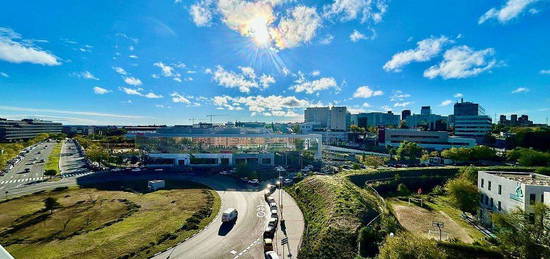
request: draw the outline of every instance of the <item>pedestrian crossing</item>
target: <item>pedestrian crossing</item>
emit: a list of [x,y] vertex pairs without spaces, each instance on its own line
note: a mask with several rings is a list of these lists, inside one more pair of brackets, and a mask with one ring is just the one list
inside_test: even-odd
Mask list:
[[95,172],[82,172],[78,173],[66,173],[62,174],[62,177],[65,178],[79,176],[83,176],[88,175],[93,173]]
[[35,177],[33,178],[24,178],[8,180],[0,181],[0,184],[19,183],[21,183],[30,182],[43,180],[48,178],[46,177]]

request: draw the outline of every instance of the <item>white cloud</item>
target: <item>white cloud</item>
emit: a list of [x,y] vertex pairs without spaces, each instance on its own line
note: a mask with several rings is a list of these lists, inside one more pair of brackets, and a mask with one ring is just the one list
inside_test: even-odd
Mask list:
[[211,25],[212,17],[213,19],[213,14],[211,8],[212,1],[210,0],[201,0],[203,1],[199,1],[192,5],[189,11],[194,23],[198,26],[201,27],[207,27]]
[[492,48],[476,51],[464,45],[455,47],[446,51],[444,55],[444,59],[440,64],[435,65],[424,71],[424,77],[432,79],[440,75],[444,79],[463,78],[475,76],[494,67],[496,65],[496,61],[493,57],[495,52]]
[[520,15],[529,5],[540,0],[508,0],[500,9],[496,8],[492,8],[489,10],[479,18],[478,23],[481,24],[490,19],[496,19],[502,24],[504,24]]
[[93,88],[94,93],[100,95],[101,95],[111,92],[111,91],[104,88],[102,88],[97,86]]
[[540,70],[539,73],[541,74],[550,75],[550,69],[546,70]]
[[327,34],[318,42],[323,45],[327,45],[331,43],[334,39],[334,36],[331,34]]
[[2,60],[13,63],[29,63],[52,66],[61,65],[61,63],[56,56],[35,46],[34,45],[32,40],[26,40],[22,39],[21,35],[8,28],[0,27],[0,60]]
[[47,113],[66,114],[81,115],[86,116],[109,117],[118,118],[122,118],[137,119],[144,118],[143,116],[125,115],[105,113],[94,112],[80,111],[74,111],[72,110],[68,111],[64,110],[33,108],[18,107],[10,106],[0,106],[0,110],[20,111],[33,112],[43,112]]
[[135,86],[139,86],[143,84],[142,83],[140,79],[132,77],[125,77],[124,80],[125,83],[129,85]]
[[390,98],[390,101],[402,101],[408,98],[412,96],[410,94],[406,94],[404,93],[400,90],[396,90]]
[[349,37],[352,42],[356,42],[360,40],[364,40],[368,38],[365,35],[354,29],[352,33],[349,36]]
[[0,76],[7,78],[9,78],[9,75],[8,74],[4,72],[0,72]]
[[270,75],[263,74],[262,76],[261,74],[259,81],[262,86],[262,87],[267,88],[272,84],[273,84],[277,81]]
[[130,55],[127,57],[134,59],[138,59],[138,56],[133,54],[131,55]]
[[527,88],[523,87],[520,87],[512,91],[513,94],[518,93],[525,93],[531,91]]
[[[166,64],[162,62],[157,62],[153,64],[153,65],[160,68],[161,70],[161,74],[165,77],[169,77],[178,82],[182,82],[181,75],[180,73],[175,72],[175,71],[174,67]],[[158,78],[158,75],[156,75],[152,77],[154,78]],[[176,67],[181,67],[181,65],[176,65]],[[183,67],[185,67],[184,63],[183,65],[182,63]]]
[[226,70],[221,66],[217,66],[215,71],[210,70],[206,72],[213,74],[213,80],[217,82],[221,86],[228,88],[237,88],[241,92],[245,93],[249,93],[252,88],[268,88],[272,84],[276,82],[274,78],[270,75],[262,74],[258,80],[253,68],[249,67],[239,67],[240,72],[235,72]]
[[308,94],[312,94],[316,92],[333,88],[334,89],[338,91],[340,90],[340,89],[335,79],[331,77],[324,77],[317,80],[309,81],[305,80],[303,77],[295,81],[297,84],[291,87],[296,92],[304,92]]
[[400,72],[402,67],[412,62],[422,62],[427,61],[439,54],[441,52],[444,45],[451,42],[453,42],[446,37],[442,36],[438,38],[432,37],[417,42],[417,47],[414,49],[410,49],[393,55],[392,59],[386,63],[383,67],[385,71],[389,71]]
[[119,67],[113,67],[113,70],[115,70],[115,72],[121,75],[127,75],[127,73],[123,68]]
[[[261,113],[267,116],[290,117],[299,116],[292,109],[302,109],[309,106],[311,104],[306,100],[299,99],[294,96],[278,96],[272,95],[270,96],[253,96],[241,97],[219,96],[214,97],[212,101],[218,108],[230,110],[242,110],[242,106],[246,106],[251,113]],[[265,114],[269,113],[269,115]]]
[[[393,107],[406,107],[410,105],[411,104],[413,103],[411,102],[396,102],[398,103],[394,103]],[[390,107],[385,106],[384,110],[388,110],[390,109],[386,109]]]
[[375,0],[377,1],[369,0],[334,0],[332,4],[323,6],[323,16],[330,19],[338,19],[343,22],[360,19],[361,24],[371,20],[375,23],[381,22],[383,16],[387,10],[387,5],[386,0]]
[[365,102],[362,104],[362,107],[371,107],[371,105],[369,103]]
[[322,73],[318,70],[315,70],[311,72],[311,75],[314,76],[318,76]]
[[171,94],[172,100],[172,102],[176,103],[180,103],[189,104],[192,103],[185,97],[176,92],[174,92]]
[[354,98],[370,98],[370,97],[383,95],[383,91],[379,90],[371,90],[369,86],[361,86],[359,87],[358,87],[353,95]]
[[461,98],[465,96],[461,93],[457,93],[452,96],[456,98]]
[[451,104],[452,102],[452,100],[445,100],[441,102],[439,106],[447,106]]
[[158,99],[164,97],[161,95],[159,95],[152,92],[150,92],[146,94],[142,93],[143,89],[139,88],[138,89],[134,89],[123,87],[120,89],[125,93],[129,95],[135,95],[147,98],[154,99]]
[[92,72],[86,71],[82,71],[84,72],[77,73],[76,76],[82,78],[92,80],[99,80],[99,78],[98,78],[91,73]]
[[304,6],[297,6],[290,10],[289,10],[287,15],[281,18],[279,23],[276,28],[272,28],[270,31],[271,36],[275,41],[276,46],[281,49],[297,47],[303,43],[308,43],[315,36],[316,32],[321,26],[322,22],[321,18],[316,12],[315,8]]

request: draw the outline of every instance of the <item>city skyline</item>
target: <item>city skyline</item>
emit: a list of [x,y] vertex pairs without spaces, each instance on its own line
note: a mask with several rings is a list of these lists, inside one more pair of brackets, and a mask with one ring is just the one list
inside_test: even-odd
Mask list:
[[[543,1],[524,1],[512,0],[481,3],[443,3],[432,1],[411,4],[393,1],[284,1],[198,0],[190,1],[136,1],[131,3],[99,1],[71,5],[64,1],[53,3],[8,3],[0,20],[0,87],[3,93],[0,103],[0,117],[15,119],[31,117],[62,122],[66,124],[123,125],[152,124],[190,124],[191,120],[209,122],[208,114],[220,115],[213,121],[302,121],[305,107],[323,105],[347,106],[351,112],[392,111],[396,114],[407,108],[418,114],[421,106],[430,105],[435,114],[452,114],[453,103],[461,99],[481,104],[495,124],[500,114],[526,114],[536,123],[546,123],[550,107],[550,76],[549,51],[545,44],[550,38],[544,33],[550,24],[548,4]],[[44,13],[48,9],[56,11]]]

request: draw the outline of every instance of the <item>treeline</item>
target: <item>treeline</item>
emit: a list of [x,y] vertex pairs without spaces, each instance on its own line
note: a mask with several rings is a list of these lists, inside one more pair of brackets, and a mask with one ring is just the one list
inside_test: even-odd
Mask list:
[[544,166],[542,167],[550,166],[550,153],[527,148],[517,148],[507,151],[505,155],[499,156],[495,150],[486,146],[477,146],[469,148],[452,148],[441,152],[441,156],[459,162],[468,162],[491,161],[508,161],[523,166]]

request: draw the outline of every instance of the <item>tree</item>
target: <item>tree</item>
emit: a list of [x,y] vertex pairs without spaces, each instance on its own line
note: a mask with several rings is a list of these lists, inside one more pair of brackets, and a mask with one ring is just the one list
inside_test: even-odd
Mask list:
[[52,169],[48,170],[47,169],[44,173],[44,175],[49,176],[55,176],[57,173],[57,171]]
[[364,134],[366,133],[366,129],[362,127],[360,127],[356,125],[351,125],[350,127],[350,131],[355,133],[359,133]]
[[459,170],[459,176],[466,179],[472,183],[472,184],[477,185],[477,177],[478,179],[477,173],[477,169],[473,166],[468,166],[466,167],[461,167]]
[[533,213],[531,214],[519,209],[515,210],[510,213],[493,213],[492,218],[495,228],[497,237],[499,238],[501,248],[514,257],[527,258],[550,258],[550,249],[546,245],[550,244],[550,209],[542,203],[536,203],[533,207]]
[[384,165],[385,161],[386,160],[382,157],[378,156],[365,156],[363,159],[363,163],[368,166],[370,166],[376,169],[377,168]]
[[50,214],[52,214],[54,209],[61,207],[61,206],[57,201],[56,199],[52,197],[49,197],[44,200],[45,210],[49,210],[50,212]]
[[416,161],[422,154],[422,148],[417,144],[413,142],[405,141],[403,141],[398,148],[396,152],[397,158],[399,160],[404,161]]
[[467,178],[459,177],[448,181],[445,186],[445,189],[447,192],[452,204],[459,209],[464,212],[475,213],[479,205],[479,201],[480,197],[479,192],[476,185],[472,184]]
[[411,193],[409,189],[404,183],[400,183],[397,187],[397,192],[401,195],[405,196],[410,194]]
[[378,258],[384,259],[407,258],[429,259],[434,258],[447,258],[447,256],[442,249],[437,247],[437,243],[433,240],[427,239],[405,232],[401,232],[392,237],[388,236],[380,250]]
[[550,166],[550,153],[538,151],[530,149],[524,148],[517,148],[507,152],[506,156],[509,161],[517,161],[520,165],[525,166]]

